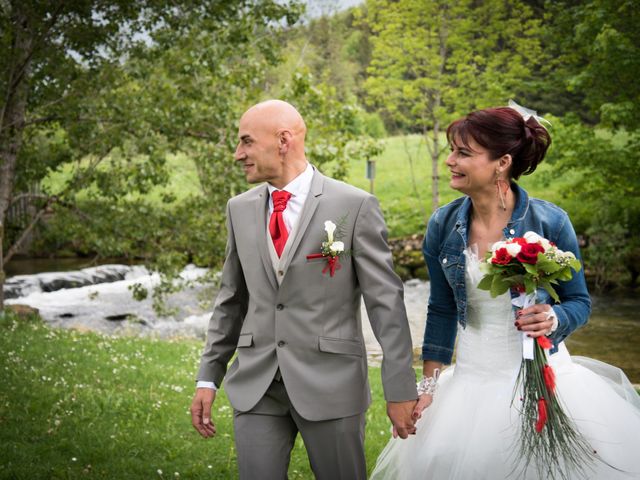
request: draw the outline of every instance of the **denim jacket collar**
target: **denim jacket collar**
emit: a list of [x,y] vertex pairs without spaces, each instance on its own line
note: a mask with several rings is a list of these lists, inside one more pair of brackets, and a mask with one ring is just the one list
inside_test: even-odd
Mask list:
[[529,197],[526,191],[515,183],[511,182],[511,188],[514,193],[516,197],[516,201],[514,209],[512,213],[510,221],[508,223],[509,227],[516,225],[523,222],[529,208]]

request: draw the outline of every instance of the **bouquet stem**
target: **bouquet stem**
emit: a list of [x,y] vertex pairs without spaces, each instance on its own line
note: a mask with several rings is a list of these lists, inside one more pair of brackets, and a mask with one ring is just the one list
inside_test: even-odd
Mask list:
[[595,453],[583,436],[578,432],[573,422],[565,413],[555,392],[555,381],[553,372],[548,364],[545,351],[537,340],[534,344],[534,359],[523,359],[516,383],[512,404],[518,397],[521,422],[517,460],[518,477],[522,476],[533,463],[540,478],[564,479],[579,477],[586,477],[586,473],[591,470]]

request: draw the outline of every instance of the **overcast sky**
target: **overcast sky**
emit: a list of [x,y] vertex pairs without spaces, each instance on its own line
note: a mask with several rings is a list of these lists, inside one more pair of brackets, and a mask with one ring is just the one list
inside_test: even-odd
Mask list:
[[324,14],[329,14],[333,12],[343,10],[356,5],[363,3],[364,0],[306,0],[307,6],[307,13],[312,16],[318,16]]

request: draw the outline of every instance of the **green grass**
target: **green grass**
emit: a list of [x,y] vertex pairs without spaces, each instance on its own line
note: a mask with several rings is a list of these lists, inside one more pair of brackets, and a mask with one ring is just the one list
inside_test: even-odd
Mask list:
[[[0,385],[0,479],[56,479],[97,478],[101,479],[206,478],[237,479],[232,426],[232,410],[222,390],[216,398],[213,415],[219,433],[214,439],[203,440],[190,425],[189,407],[194,389],[193,380],[203,342],[180,340],[170,341],[102,336],[98,334],[50,328],[38,321],[19,320],[8,314],[0,317],[0,369],[3,373]],[[371,368],[370,376],[374,401],[367,414],[366,448],[369,471],[389,436],[389,426],[382,394],[379,369]],[[313,479],[303,445],[299,439],[293,451],[289,479]]]

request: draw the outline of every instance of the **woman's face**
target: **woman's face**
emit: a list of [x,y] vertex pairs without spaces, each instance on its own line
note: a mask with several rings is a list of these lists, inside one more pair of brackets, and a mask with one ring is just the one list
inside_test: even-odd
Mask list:
[[458,137],[454,137],[451,146],[451,152],[447,158],[446,164],[451,173],[450,187],[470,196],[476,194],[490,191],[494,193],[495,189],[496,171],[500,162],[490,159],[489,152],[484,148],[478,144],[471,138],[468,139],[468,145],[465,146]]

